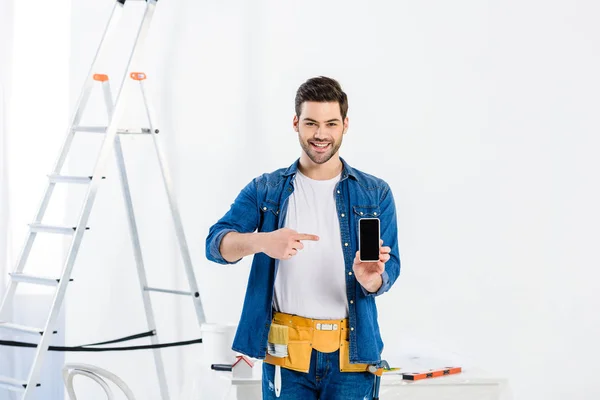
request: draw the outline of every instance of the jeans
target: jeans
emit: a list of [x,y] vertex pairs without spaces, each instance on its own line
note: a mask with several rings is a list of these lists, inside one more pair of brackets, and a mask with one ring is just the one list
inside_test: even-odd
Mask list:
[[310,369],[308,373],[298,372],[281,367],[281,394],[279,398],[275,397],[274,381],[275,366],[263,362],[263,371],[262,386],[263,400],[371,400],[375,375],[368,372],[340,372],[339,365],[339,351],[328,353],[322,353],[312,349]]

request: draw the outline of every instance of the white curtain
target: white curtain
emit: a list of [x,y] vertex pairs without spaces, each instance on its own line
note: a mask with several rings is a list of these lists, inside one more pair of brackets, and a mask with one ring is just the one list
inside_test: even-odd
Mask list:
[[8,260],[8,211],[9,207],[8,200],[8,173],[7,169],[8,165],[7,152],[7,114],[10,88],[12,37],[12,22],[13,18],[12,5],[12,0],[0,1],[0,295],[4,292],[4,288],[6,281],[6,276],[10,266]]
[[[7,153],[8,102],[10,98],[12,41],[13,13],[12,0],[0,1],[0,298],[4,295],[7,274],[10,269],[8,239],[9,241],[9,222],[8,217],[9,213],[8,190],[8,173],[7,168],[8,164]],[[7,349],[0,349],[0,375],[7,376],[14,367],[12,352]],[[13,396],[4,392],[3,396]]]
[[8,90],[4,82],[0,82],[0,254],[2,255],[0,259],[0,287],[4,287],[6,272],[8,268],[7,246],[8,238],[8,207],[8,185],[6,151],[5,137],[6,131],[6,99]]

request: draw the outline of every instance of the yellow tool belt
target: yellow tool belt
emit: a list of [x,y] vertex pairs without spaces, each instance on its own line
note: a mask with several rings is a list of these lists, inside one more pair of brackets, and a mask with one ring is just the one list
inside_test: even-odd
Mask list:
[[348,323],[347,319],[327,320],[319,320],[306,318],[294,315],[275,312],[272,324],[288,326],[288,356],[282,358],[266,354],[265,363],[276,365],[292,370],[309,373],[312,349],[324,353],[330,353],[339,350],[339,363],[341,372],[367,372],[369,364],[350,364],[349,357]]

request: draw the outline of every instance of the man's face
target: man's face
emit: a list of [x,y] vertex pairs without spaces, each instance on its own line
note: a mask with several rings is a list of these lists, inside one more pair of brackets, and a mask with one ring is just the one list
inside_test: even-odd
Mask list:
[[303,150],[310,159],[316,164],[323,164],[330,160],[338,151],[342,143],[343,136],[347,129],[348,125],[348,118],[342,119],[339,102],[303,102],[301,109],[301,115],[294,117],[294,128],[299,135],[299,141]]

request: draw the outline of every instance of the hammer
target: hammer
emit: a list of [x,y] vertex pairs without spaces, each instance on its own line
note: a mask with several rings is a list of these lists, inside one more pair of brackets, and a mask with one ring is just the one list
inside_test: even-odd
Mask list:
[[369,366],[368,371],[375,375],[374,383],[373,388],[373,400],[379,400],[379,394],[381,381],[381,377],[384,369],[390,369],[388,362],[382,359],[377,365],[373,365]]

